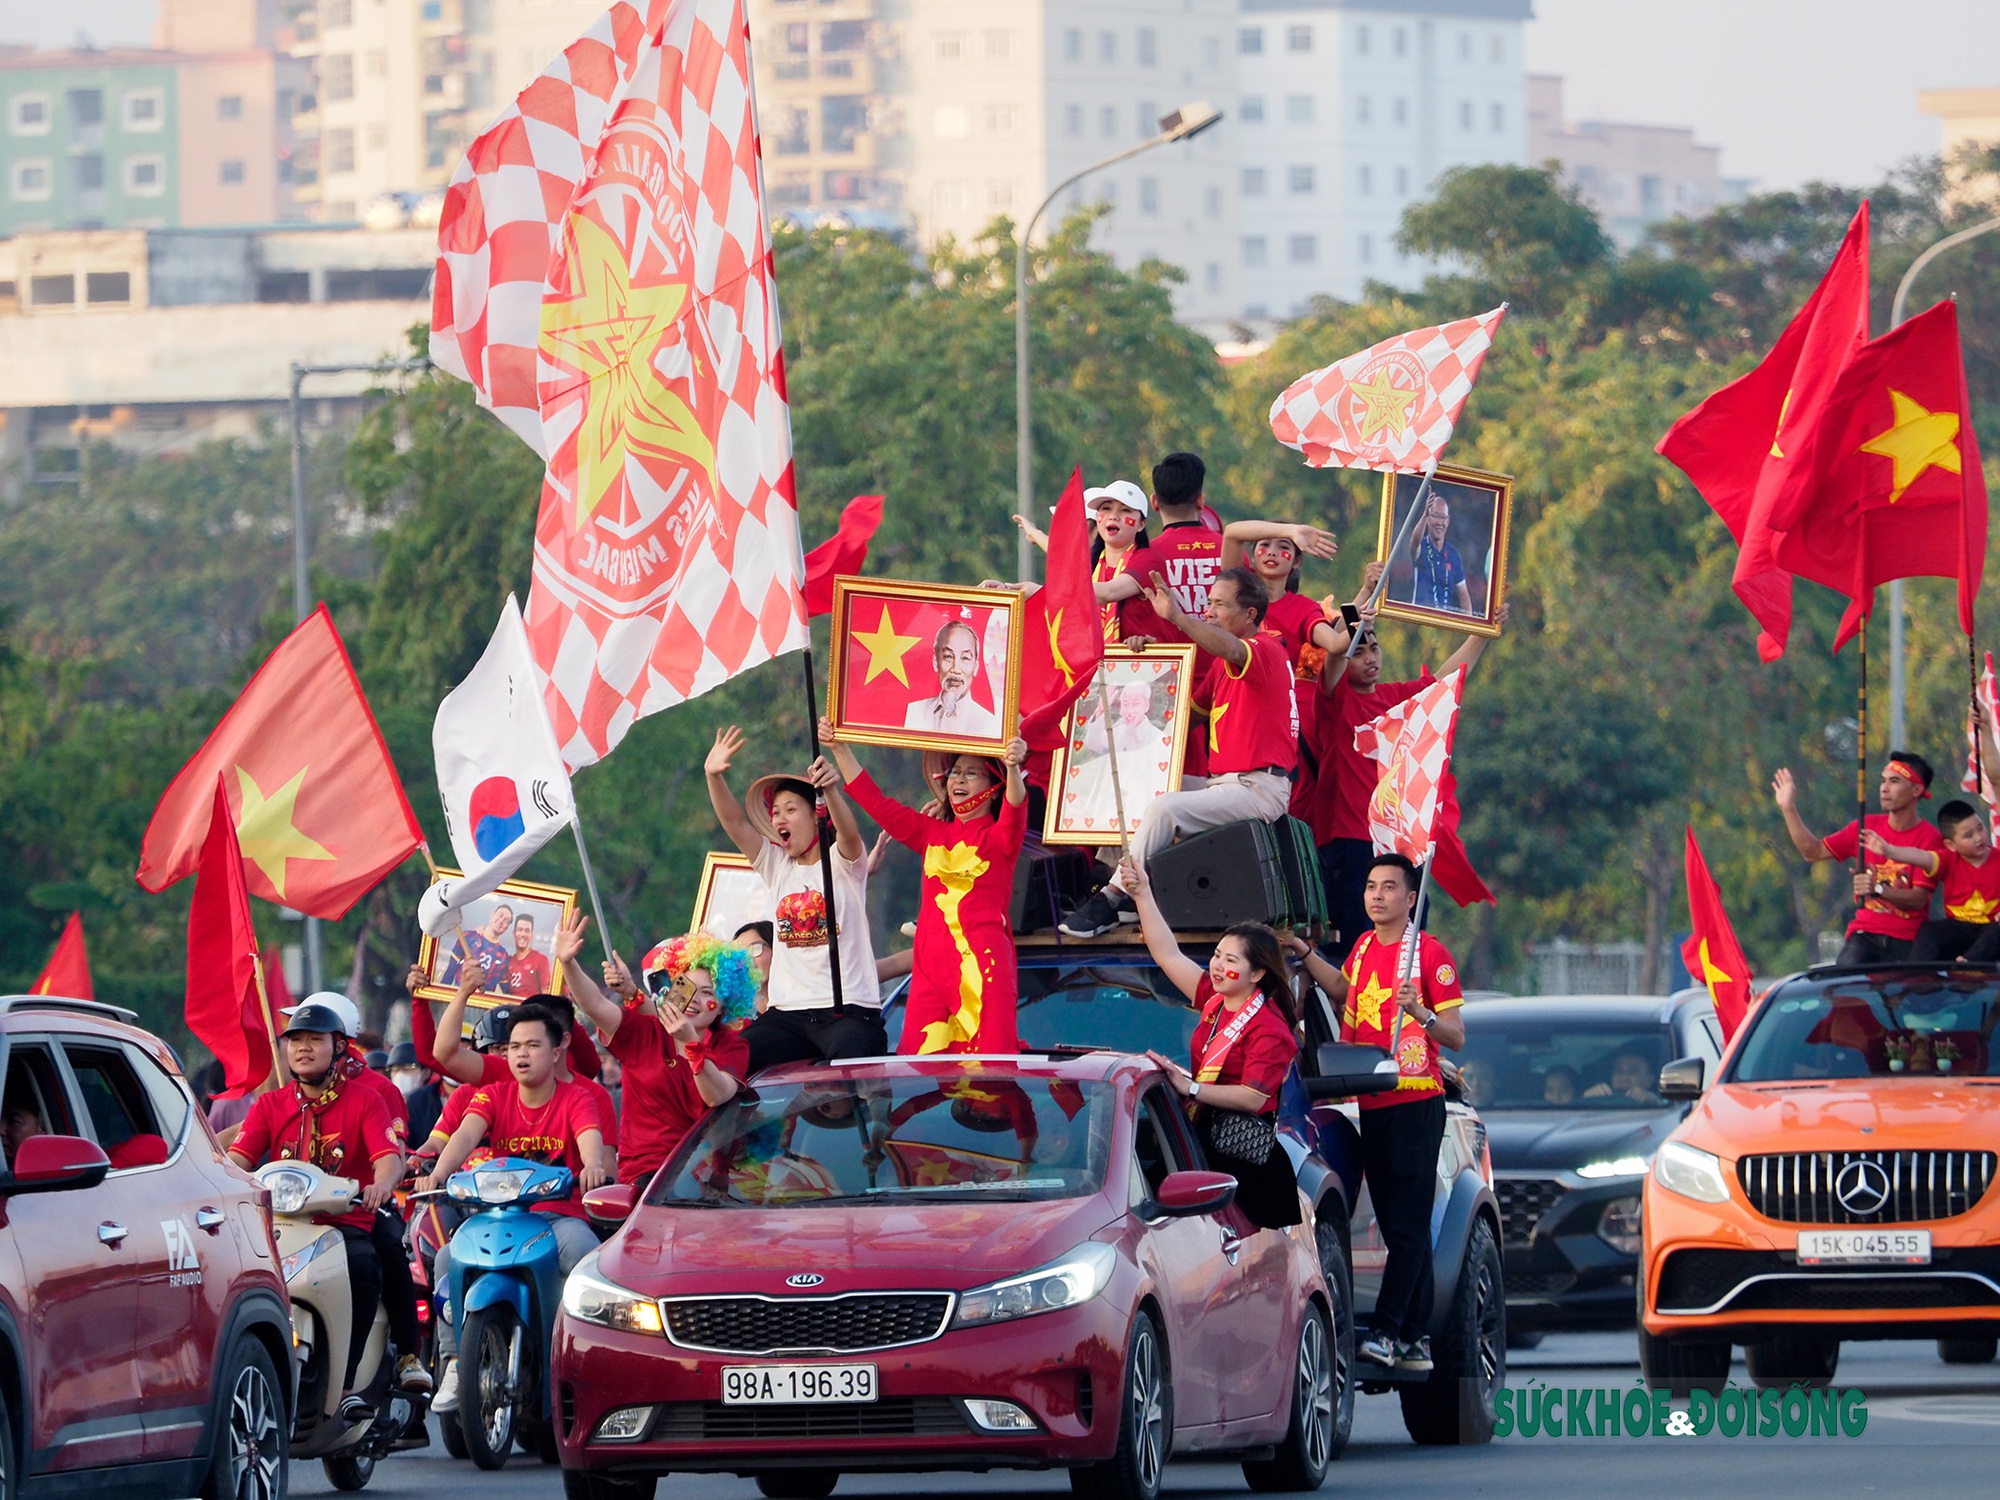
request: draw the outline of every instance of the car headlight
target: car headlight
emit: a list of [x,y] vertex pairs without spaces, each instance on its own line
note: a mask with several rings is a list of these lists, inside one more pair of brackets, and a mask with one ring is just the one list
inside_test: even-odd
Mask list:
[[1592,1180],[1613,1179],[1627,1177],[1644,1177],[1649,1165],[1648,1159],[1634,1155],[1607,1161],[1592,1162],[1578,1169],[1576,1174],[1581,1178]]
[[288,1216],[302,1213],[311,1192],[312,1180],[308,1174],[294,1170],[266,1171],[261,1180],[271,1195],[271,1205],[274,1213]]
[[337,1230],[330,1229],[309,1244],[283,1258],[281,1265],[282,1276],[287,1283],[293,1280],[299,1272],[321,1255],[342,1242],[342,1237]]
[[1669,1141],[1661,1146],[1654,1159],[1652,1176],[1663,1188],[1696,1201],[1718,1203],[1728,1201],[1730,1195],[1719,1157],[1679,1142]]
[[566,1280],[562,1295],[562,1309],[574,1318],[619,1330],[657,1335],[664,1334],[663,1318],[657,1302],[610,1281],[597,1273],[598,1257],[592,1254],[579,1263]]
[[1117,1258],[1112,1246],[1099,1242],[1089,1242],[1058,1261],[1016,1277],[989,1283],[961,1294],[951,1326],[957,1328],[990,1324],[1075,1306],[1094,1297],[1107,1285]]

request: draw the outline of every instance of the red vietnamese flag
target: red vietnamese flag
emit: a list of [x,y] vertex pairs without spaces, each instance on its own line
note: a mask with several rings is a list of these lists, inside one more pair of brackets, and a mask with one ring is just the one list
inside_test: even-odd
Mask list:
[[1726,525],[1741,549],[1733,576],[1734,591],[1763,628],[1757,646],[1766,662],[1783,655],[1791,621],[1792,580],[1778,555],[1780,542],[1810,501],[1825,408],[1840,374],[1868,336],[1868,205],[1862,203],[1825,277],[1758,367],[1716,391],[1672,425],[1656,450],[1683,470]]
[[226,782],[216,778],[208,830],[201,849],[195,892],[188,913],[186,1019],[189,1027],[223,1065],[227,1084],[221,1098],[239,1097],[258,1086],[271,1070],[271,1026],[256,982],[257,941],[248,906],[243,859],[230,818]]
[[1020,736],[1035,751],[1050,751],[1062,740],[1064,718],[1089,686],[1103,657],[1104,641],[1092,575],[1090,523],[1083,504],[1083,482],[1080,466],[1074,471],[1050,521],[1046,585],[1028,600],[1023,635]]
[[808,618],[831,614],[833,601],[833,581],[836,575],[857,575],[866,560],[868,545],[880,525],[884,496],[856,496],[844,506],[836,535],[805,555],[804,599]]
[[1971,636],[1975,597],[1984,568],[1989,505],[1969,405],[1955,304],[1946,300],[1865,346],[1851,361],[1825,405],[1810,505],[1782,540],[1777,558],[1792,571],[1848,595],[1851,601],[1834,644],[1837,652],[1872,610],[1875,587],[1894,579],[1921,576],[1957,579],[1959,629]]
[[28,993],[78,999],[94,999],[94,994],[80,914],[72,911],[46,965]]
[[1687,830],[1685,868],[1692,932],[1682,945],[1682,956],[1692,978],[1709,988],[1725,1041],[1732,1037],[1748,1011],[1752,973],[1721,903],[1721,899],[1690,825]]
[[317,917],[337,920],[364,894],[422,844],[422,834],[333,623],[323,605],[271,653],[207,740],[165,791],[145,834],[137,880],[155,893],[194,872],[209,825],[217,777],[224,779],[250,893]]

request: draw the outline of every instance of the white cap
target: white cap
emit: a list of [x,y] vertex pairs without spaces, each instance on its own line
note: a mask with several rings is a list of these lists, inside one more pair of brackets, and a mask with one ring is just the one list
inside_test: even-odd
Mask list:
[[1127,480],[1117,480],[1105,486],[1086,489],[1083,498],[1087,510],[1095,510],[1100,503],[1108,500],[1130,508],[1143,518],[1150,513],[1150,501],[1144,490],[1136,484]]
[[282,1009],[282,1014],[288,1016],[309,1006],[323,1006],[333,1011],[342,1018],[350,1037],[358,1035],[362,1028],[358,1009],[344,993],[329,991],[321,991],[310,994],[293,1006]]

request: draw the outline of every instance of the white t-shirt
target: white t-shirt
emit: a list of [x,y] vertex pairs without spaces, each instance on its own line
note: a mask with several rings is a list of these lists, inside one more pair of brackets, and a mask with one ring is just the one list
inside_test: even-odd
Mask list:
[[[820,859],[801,864],[776,845],[765,842],[752,864],[775,898],[775,942],[770,965],[769,988],[771,1008],[788,1012],[829,1008],[833,1001],[830,970],[826,955],[827,929]],[[843,1000],[846,1004],[880,1008],[881,999],[866,913],[867,858],[847,861],[836,846],[832,853],[842,966]]]

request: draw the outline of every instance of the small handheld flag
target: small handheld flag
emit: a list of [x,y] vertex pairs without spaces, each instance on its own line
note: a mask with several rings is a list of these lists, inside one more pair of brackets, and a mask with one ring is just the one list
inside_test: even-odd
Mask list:
[[1685,867],[1692,932],[1682,946],[1682,956],[1693,979],[1709,988],[1725,1042],[1735,1033],[1748,1011],[1750,995],[1750,968],[1721,903],[1720,894],[1706,864],[1691,825],[1687,829]]

